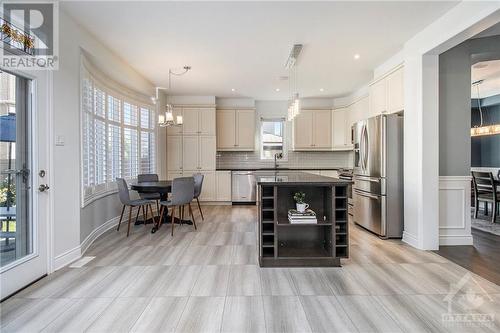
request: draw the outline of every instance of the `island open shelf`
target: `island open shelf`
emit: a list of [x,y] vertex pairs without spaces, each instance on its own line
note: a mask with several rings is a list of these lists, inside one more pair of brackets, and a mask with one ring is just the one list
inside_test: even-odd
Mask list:
[[[347,187],[351,185],[349,181],[297,172],[279,172],[257,177],[259,212],[259,262],[262,267],[294,267],[317,266],[340,266],[340,258],[348,258]],[[318,223],[291,223],[288,219],[288,211],[295,208],[294,193],[301,191],[306,194],[306,201],[314,212],[315,211]]]

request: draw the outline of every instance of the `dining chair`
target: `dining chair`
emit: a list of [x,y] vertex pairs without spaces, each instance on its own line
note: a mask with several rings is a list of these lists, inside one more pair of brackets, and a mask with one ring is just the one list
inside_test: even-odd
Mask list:
[[180,177],[172,180],[171,200],[160,201],[161,210],[160,211],[160,218],[158,223],[155,228],[158,229],[161,224],[161,222],[166,209],[168,215],[168,208],[172,207],[171,220],[171,234],[173,237],[174,230],[175,212],[175,208],[178,208],[179,220],[182,222],[184,215],[184,207],[188,204],[189,211],[195,230],[197,230],[197,228],[191,205],[194,195],[195,186],[193,177]]
[[491,172],[482,172],[472,171],[473,184],[474,190],[475,206],[474,217],[477,218],[478,214],[479,206],[479,202],[484,202],[485,206],[485,214],[488,215],[488,204],[491,203],[492,205],[492,213],[491,222],[495,223],[497,213],[499,208],[500,200],[500,196],[496,189],[495,181]]
[[[156,206],[158,214],[160,210],[159,207],[159,201],[161,200],[161,196],[160,193],[151,193],[139,192],[139,196],[143,199],[151,200],[155,200],[156,202]],[[138,183],[147,182],[158,182],[159,178],[158,174],[139,174],[137,179]]]
[[129,216],[127,234],[128,238],[130,231],[130,226],[132,218],[132,210],[134,207],[138,207],[136,217],[136,221],[137,221],[141,207],[142,207],[143,211],[144,220],[147,221],[147,208],[149,208],[153,219],[153,222],[156,223],[152,209],[150,204],[154,204],[154,200],[144,199],[131,199],[129,189],[126,180],[122,178],[116,178],[117,183],[118,187],[119,198],[123,206],[117,230],[118,232],[123,218],[124,212],[127,206],[129,207]]
[[201,216],[202,220],[204,220],[204,218],[202,210],[200,205],[199,198],[200,194],[201,194],[204,177],[204,175],[200,173],[198,173],[193,175],[194,181],[194,187],[195,185],[194,192],[194,198],[196,199],[197,203]]

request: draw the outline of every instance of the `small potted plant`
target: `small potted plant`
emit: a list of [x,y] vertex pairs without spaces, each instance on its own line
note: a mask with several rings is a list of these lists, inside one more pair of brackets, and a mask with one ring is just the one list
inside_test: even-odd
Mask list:
[[296,208],[298,212],[302,213],[310,206],[304,202],[306,196],[304,192],[296,192],[293,197],[296,203]]

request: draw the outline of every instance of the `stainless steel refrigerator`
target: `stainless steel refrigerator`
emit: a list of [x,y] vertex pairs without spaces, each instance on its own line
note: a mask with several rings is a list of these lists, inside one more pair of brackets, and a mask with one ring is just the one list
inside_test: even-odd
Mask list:
[[403,116],[395,114],[377,116],[355,123],[352,128],[352,136],[354,148],[353,193],[353,219],[355,223],[375,233],[383,238],[402,238],[403,228]]

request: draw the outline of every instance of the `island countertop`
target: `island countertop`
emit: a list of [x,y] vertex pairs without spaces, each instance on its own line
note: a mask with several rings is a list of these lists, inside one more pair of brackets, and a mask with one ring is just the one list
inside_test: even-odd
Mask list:
[[256,183],[259,185],[285,185],[289,184],[294,185],[344,185],[352,184],[352,181],[348,180],[329,177],[312,174],[304,172],[294,171],[260,171],[255,173],[256,179]]

